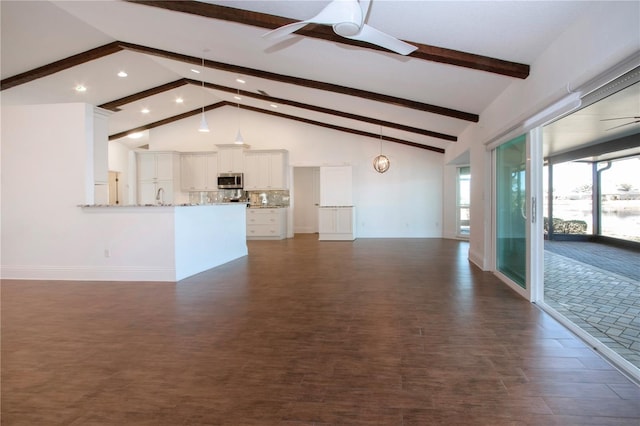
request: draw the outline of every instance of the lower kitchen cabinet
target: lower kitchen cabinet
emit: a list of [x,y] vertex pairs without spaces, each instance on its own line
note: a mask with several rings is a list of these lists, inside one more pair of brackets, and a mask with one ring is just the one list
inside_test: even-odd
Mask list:
[[248,208],[246,216],[247,220],[247,239],[276,239],[278,240],[286,238],[287,208]]
[[319,240],[341,240],[350,241],[355,240],[355,208],[351,206],[340,206],[336,207],[319,207]]

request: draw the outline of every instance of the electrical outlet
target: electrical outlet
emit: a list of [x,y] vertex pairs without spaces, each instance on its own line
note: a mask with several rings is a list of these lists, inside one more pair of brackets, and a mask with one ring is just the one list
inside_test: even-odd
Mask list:
[[104,252],[104,257],[108,258],[111,257],[111,253],[110,249],[105,249]]

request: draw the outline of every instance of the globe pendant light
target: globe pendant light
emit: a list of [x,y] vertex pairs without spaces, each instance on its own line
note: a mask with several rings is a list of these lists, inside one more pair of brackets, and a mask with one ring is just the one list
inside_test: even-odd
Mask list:
[[380,133],[380,155],[376,156],[373,161],[373,166],[376,171],[380,173],[384,173],[389,169],[390,165],[390,160],[386,156],[382,154],[382,127]]
[[[204,88],[204,76],[201,82],[201,83],[203,91],[203,103],[201,115],[200,125],[198,129],[199,132],[203,132],[205,133],[209,132],[209,128],[206,120],[205,113],[205,109],[204,105],[205,101]],[[204,56],[202,59],[202,69],[204,72]]]

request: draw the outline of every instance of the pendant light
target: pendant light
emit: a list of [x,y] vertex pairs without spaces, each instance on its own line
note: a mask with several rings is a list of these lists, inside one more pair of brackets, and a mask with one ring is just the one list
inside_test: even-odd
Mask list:
[[[209,128],[206,120],[205,113],[205,109],[204,105],[205,101],[204,86],[204,76],[201,81],[201,83],[203,91],[203,104],[202,108],[200,124],[198,130],[200,132],[205,132],[205,133],[209,132]],[[204,71],[204,56],[202,59],[202,71]]]
[[390,160],[386,156],[382,154],[382,126],[380,132],[380,155],[376,156],[373,161],[373,166],[376,171],[380,173],[384,173],[389,169],[390,165]]
[[236,98],[238,101],[237,105],[238,111],[238,129],[236,137],[234,143],[237,144],[243,144],[244,142],[240,129],[240,109],[239,100],[241,99],[239,94],[239,90],[238,88]]

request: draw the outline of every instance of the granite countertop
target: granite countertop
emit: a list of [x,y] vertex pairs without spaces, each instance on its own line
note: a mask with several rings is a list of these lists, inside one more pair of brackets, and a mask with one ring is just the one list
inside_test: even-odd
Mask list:
[[78,207],[85,208],[127,208],[168,207],[181,207],[204,206],[229,205],[238,205],[240,203],[229,202],[227,203],[222,203],[200,204],[192,203],[170,204],[129,204],[125,205],[101,204],[84,204],[78,205]]

